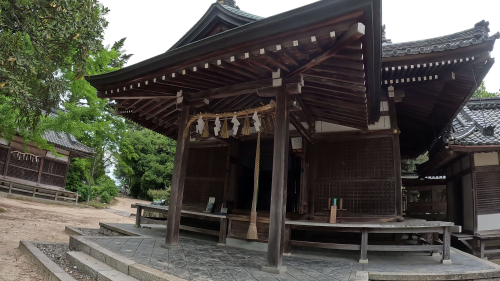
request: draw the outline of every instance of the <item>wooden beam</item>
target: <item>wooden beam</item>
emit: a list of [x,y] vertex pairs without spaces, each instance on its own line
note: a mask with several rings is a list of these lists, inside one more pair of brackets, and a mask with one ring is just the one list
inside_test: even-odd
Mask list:
[[182,109],[177,140],[175,157],[174,158],[174,165],[172,177],[170,198],[165,246],[170,247],[179,245],[179,235],[181,212],[185,178],[187,157],[189,148],[190,135],[184,136],[184,131],[187,126],[190,108],[189,105],[185,105]]
[[[190,100],[194,100],[206,98],[212,99],[216,99],[229,97],[237,95],[247,94],[252,93],[257,93],[259,88],[276,87],[281,86],[280,82],[283,80],[277,79],[270,79],[265,79],[234,85],[213,89],[202,91],[195,93],[190,94],[188,98]],[[287,83],[304,83],[302,78],[301,75],[287,79]]]
[[297,129],[308,142],[312,144],[313,143],[313,139],[310,133],[309,132],[293,114],[290,114],[290,121],[293,126]]
[[301,97],[299,96],[295,96],[295,99],[302,110],[301,109],[301,113],[304,117],[309,126],[309,130],[312,131],[310,130],[314,131],[315,126],[315,122],[313,117],[308,107],[303,101]]
[[361,23],[356,23],[349,28],[337,41],[337,42],[332,45],[332,47],[326,50],[319,53],[312,59],[308,62],[304,64],[288,74],[288,78],[289,77],[295,76],[315,66],[324,61],[345,48],[360,38],[365,34],[365,26]]
[[289,118],[288,103],[289,95],[283,85],[277,95],[276,102],[276,120],[274,140],[273,166],[270,216],[268,248],[267,259],[267,263],[270,268],[278,269],[282,267],[284,245],[283,245],[285,225],[286,205],[286,191],[288,172],[289,136]]
[[177,104],[177,100],[171,100],[166,104],[164,105],[159,109],[153,113],[147,116],[146,120],[149,120],[154,117],[160,113]]
[[394,132],[393,139],[393,146],[394,168],[395,190],[395,212],[396,216],[402,217],[403,210],[402,187],[401,161],[400,146],[399,133],[399,129],[397,119],[397,114],[394,99],[389,97],[389,112],[390,116],[391,128]]
[[102,92],[98,92],[97,95],[98,98],[113,99],[117,100],[122,99],[170,99],[175,98],[175,94],[169,93],[158,93],[154,92],[136,91],[125,91],[123,92],[110,94],[106,94]]

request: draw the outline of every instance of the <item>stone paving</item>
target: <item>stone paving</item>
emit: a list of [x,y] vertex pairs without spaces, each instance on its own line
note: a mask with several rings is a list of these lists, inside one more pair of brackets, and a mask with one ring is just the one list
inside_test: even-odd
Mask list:
[[181,238],[181,247],[177,249],[164,249],[159,246],[164,243],[164,238],[97,238],[88,239],[114,252],[122,255],[137,262],[182,278],[195,281],[208,280],[220,281],[233,280],[238,281],[257,280],[261,281],[280,280],[348,280],[354,264],[343,260],[327,259],[317,259],[293,256],[285,257],[283,263],[287,268],[287,273],[280,275],[267,273],[260,270],[266,263],[266,254],[262,252],[252,251],[229,247],[222,247],[208,241]]

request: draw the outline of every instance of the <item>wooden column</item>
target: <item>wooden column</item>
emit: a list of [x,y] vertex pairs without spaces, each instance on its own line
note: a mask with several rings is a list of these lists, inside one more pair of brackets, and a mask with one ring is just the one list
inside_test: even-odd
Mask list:
[[441,262],[444,264],[452,264],[450,254],[451,235],[450,231],[450,227],[444,227],[443,236],[443,257]]
[[11,154],[11,147],[10,149],[9,147],[8,152],[5,164],[5,168],[3,172],[4,177],[6,177],[7,176],[8,166],[10,160]]
[[142,212],[142,208],[141,206],[137,206],[136,221],[134,227],[139,228],[141,228],[141,220]]
[[280,273],[287,269],[282,266],[283,252],[284,248],[283,246],[285,230],[286,202],[286,196],[288,165],[289,143],[289,116],[288,103],[289,95],[286,89],[285,84],[277,91],[276,102],[276,114],[274,143],[273,166],[270,217],[268,248],[267,259],[269,265],[262,270]]
[[219,240],[218,246],[219,245],[225,245],[226,243],[227,232],[228,220],[227,218],[224,218],[220,220]]
[[368,233],[367,229],[363,228],[361,234],[361,250],[359,263],[368,263],[367,253],[368,243]]
[[397,121],[397,116],[394,99],[389,97],[389,108],[391,127],[393,131],[393,147],[394,167],[395,189],[395,212],[396,216],[401,217],[403,212],[402,199],[402,186],[401,163],[400,145],[399,138],[400,133]]
[[183,105],[180,119],[178,136],[177,139],[176,152],[174,160],[174,166],[172,178],[170,198],[165,245],[166,247],[177,246],[179,242],[179,233],[181,214],[184,186],[187,157],[189,147],[190,135],[184,136],[184,131],[188,122],[190,105]]
[[37,181],[37,185],[40,185],[41,178],[43,169],[44,159],[45,158],[42,158],[40,164],[39,172]]

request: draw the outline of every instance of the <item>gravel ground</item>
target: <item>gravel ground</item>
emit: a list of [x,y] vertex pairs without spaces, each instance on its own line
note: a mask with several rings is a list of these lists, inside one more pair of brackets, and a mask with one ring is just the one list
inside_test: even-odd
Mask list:
[[99,232],[99,229],[89,228],[76,228],[79,230],[86,236],[108,236],[104,234]]
[[87,281],[91,280],[93,281],[97,280],[78,270],[76,266],[72,266],[66,258],[66,252],[70,252],[69,245],[70,244],[61,243],[57,244],[34,244],[39,249],[48,257],[55,263],[76,280]]

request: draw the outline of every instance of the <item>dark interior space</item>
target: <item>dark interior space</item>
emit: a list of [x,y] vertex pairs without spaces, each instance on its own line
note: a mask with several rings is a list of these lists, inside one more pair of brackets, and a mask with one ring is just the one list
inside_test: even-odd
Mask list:
[[[254,179],[256,148],[256,140],[250,141],[242,141],[240,148],[240,165],[238,183],[238,196],[237,209],[251,210],[254,186]],[[259,187],[257,205],[257,211],[270,211],[273,161],[273,153],[274,143],[273,139],[266,139],[261,141],[260,173],[259,174]],[[298,211],[298,203],[300,198],[299,194],[300,190],[301,158],[290,150],[288,165],[288,177],[287,200],[287,212],[294,212]]]

